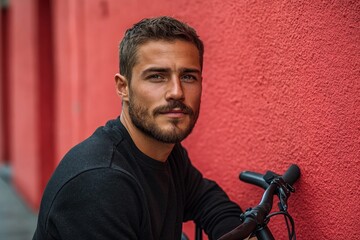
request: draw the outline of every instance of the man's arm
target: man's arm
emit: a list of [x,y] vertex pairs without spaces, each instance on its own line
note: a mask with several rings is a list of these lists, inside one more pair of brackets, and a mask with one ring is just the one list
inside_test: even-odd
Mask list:
[[69,240],[76,239],[126,239],[130,240],[141,239],[140,233],[144,231],[147,219],[144,213],[141,192],[135,181],[125,174],[119,171],[109,168],[102,168],[88,171],[77,176],[68,182],[58,193],[53,203],[46,222],[46,231],[55,239],[65,239]]
[[224,234],[230,231],[241,224],[240,215],[242,211],[239,206],[230,200],[225,192],[213,181],[203,178],[202,174],[188,161],[186,167],[185,182],[187,194],[186,198],[185,221],[192,219],[198,224],[200,224],[204,230],[209,236],[210,239],[216,239],[220,237]]

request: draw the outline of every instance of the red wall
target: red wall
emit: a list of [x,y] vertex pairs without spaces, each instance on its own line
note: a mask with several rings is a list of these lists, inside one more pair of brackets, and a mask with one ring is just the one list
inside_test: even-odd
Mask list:
[[37,126],[38,119],[37,115],[38,111],[37,100],[38,91],[37,80],[38,76],[37,71],[37,55],[36,51],[37,46],[34,28],[35,26],[35,10],[34,1],[11,1],[11,8],[12,13],[11,24],[11,37],[12,41],[11,45],[10,72],[10,87],[11,105],[10,114],[11,122],[10,124],[12,139],[10,152],[15,184],[22,193],[27,201],[34,207],[39,200],[39,194],[41,193],[37,179],[40,175],[38,166],[39,154],[38,150],[39,145],[37,140],[39,133]]
[[5,29],[4,31],[5,23],[4,11],[1,7],[0,10],[0,37],[1,35],[0,42],[0,94],[1,92],[0,99],[0,150],[0,167],[3,165],[4,161],[4,153],[5,149],[4,144],[4,112],[5,114],[4,107],[4,96],[3,98],[4,92],[4,86],[3,86],[5,82],[4,77],[5,74],[6,76],[6,73],[4,73],[4,64],[5,60],[4,47],[5,43],[4,42]]
[[11,39],[9,60],[10,64],[9,75],[9,109],[10,120],[9,127],[11,132],[10,143],[10,153],[12,169],[14,174],[13,183],[32,207],[37,209],[44,188],[55,166],[54,153],[55,148],[54,137],[54,86],[52,47],[50,7],[50,1],[41,0],[10,1],[11,16],[10,23],[10,39]]
[[[292,163],[298,164],[302,171],[302,178],[295,186],[297,190],[290,200],[290,212],[295,220],[298,239],[323,239],[360,238],[360,229],[355,220],[358,216],[358,205],[360,170],[360,50],[360,3],[355,1],[340,1],[306,3],[283,1],[279,3],[229,0],[195,1],[180,0],[175,2],[162,0],[153,1],[81,0],[53,0],[52,5],[54,102],[54,161],[58,162],[69,148],[92,133],[96,127],[120,113],[120,101],[115,94],[113,77],[118,68],[117,47],[125,29],[140,18],[165,14],[178,17],[196,28],[205,43],[204,88],[200,119],[194,132],[185,142],[194,163],[208,177],[215,179],[243,209],[258,204],[262,190],[238,181],[238,173],[243,170],[264,171],[268,169],[281,173]],[[35,202],[39,199],[42,185],[37,184],[39,175],[46,178],[48,170],[39,168],[39,156],[48,145],[35,140],[39,134],[37,99],[39,87],[30,83],[38,83],[39,69],[36,65],[39,45],[34,39],[34,27],[42,25],[34,22],[33,12],[41,7],[28,0],[15,3],[13,29],[14,33],[12,71],[14,80],[13,85],[13,129],[14,146],[12,150],[16,181],[21,190]],[[285,239],[285,226],[280,218],[269,223],[277,239]]]

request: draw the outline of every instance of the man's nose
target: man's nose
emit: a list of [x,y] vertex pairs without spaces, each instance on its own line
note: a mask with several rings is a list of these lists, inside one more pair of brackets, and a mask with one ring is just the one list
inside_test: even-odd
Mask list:
[[181,81],[182,80],[177,77],[173,77],[169,82],[167,91],[166,96],[166,100],[184,100],[184,95],[183,86]]

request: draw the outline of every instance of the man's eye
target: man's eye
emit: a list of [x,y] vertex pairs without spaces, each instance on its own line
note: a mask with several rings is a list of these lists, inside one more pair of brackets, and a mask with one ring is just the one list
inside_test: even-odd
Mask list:
[[146,78],[152,81],[157,81],[155,82],[162,81],[164,80],[164,77],[158,74],[154,74],[150,75]]
[[181,79],[186,82],[192,82],[197,80],[197,77],[192,75],[183,75]]

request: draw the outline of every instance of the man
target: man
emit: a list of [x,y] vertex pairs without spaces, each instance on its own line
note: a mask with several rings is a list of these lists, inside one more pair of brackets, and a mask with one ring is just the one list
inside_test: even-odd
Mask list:
[[38,225],[33,239],[106,239],[173,240],[180,239],[182,231],[182,222],[192,220],[201,225],[211,239],[217,239],[240,224],[241,209],[227,198],[225,193],[213,182],[202,177],[201,173],[191,164],[185,149],[179,143],[189,135],[195,124],[199,114],[202,85],[203,46],[194,29],[175,19],[168,17],[141,20],[127,31],[120,45],[120,74],[116,74],[115,78],[117,93],[122,97],[122,111],[120,117],[97,129],[92,136],[69,151],[56,169],[44,193],[39,214]]

